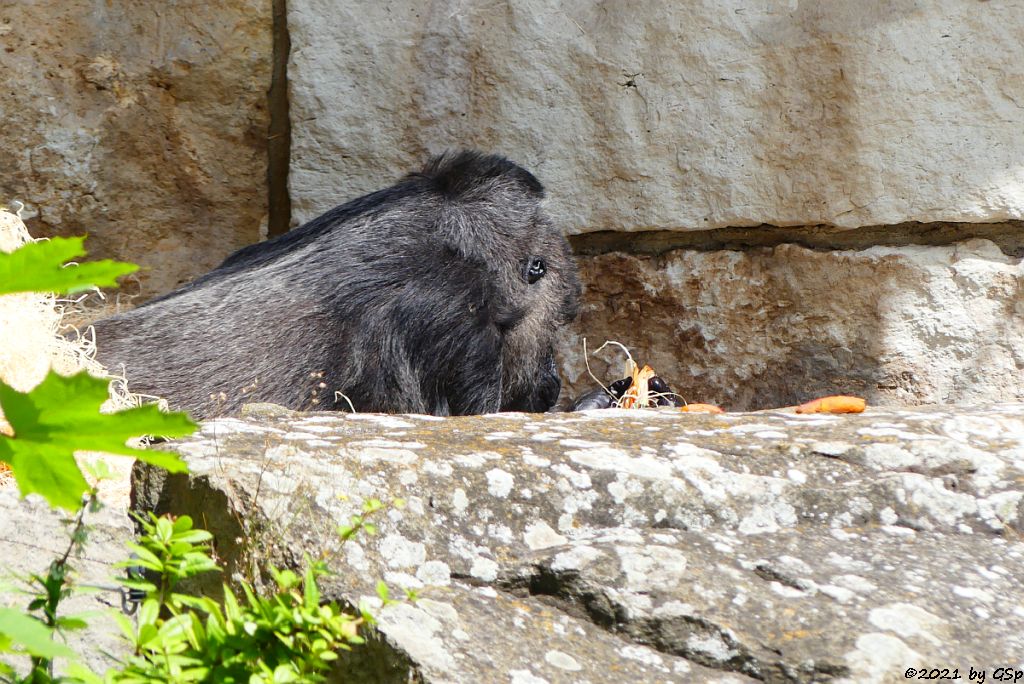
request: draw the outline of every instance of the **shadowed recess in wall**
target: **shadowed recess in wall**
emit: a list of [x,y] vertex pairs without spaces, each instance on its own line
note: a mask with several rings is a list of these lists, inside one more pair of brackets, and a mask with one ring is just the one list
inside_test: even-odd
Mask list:
[[268,94],[268,108],[270,116],[268,135],[268,162],[267,175],[268,197],[268,237],[275,237],[288,231],[291,226],[291,201],[288,189],[288,175],[291,150],[291,131],[289,110],[287,69],[290,50],[290,38],[288,29],[286,0],[273,0],[272,16],[273,20],[272,38],[273,48],[271,85]]
[[973,238],[987,239],[996,244],[1007,256],[1024,257],[1024,221],[1008,221],[999,223],[909,222],[892,225],[866,226],[853,230],[824,225],[796,226],[774,226],[769,224],[747,227],[732,227],[698,231],[645,230],[636,232],[600,231],[569,236],[571,246],[577,255],[590,256],[615,252],[649,255],[656,255],[677,249],[686,249],[698,251],[735,250],[793,244],[818,251],[867,249],[874,246],[947,245]]

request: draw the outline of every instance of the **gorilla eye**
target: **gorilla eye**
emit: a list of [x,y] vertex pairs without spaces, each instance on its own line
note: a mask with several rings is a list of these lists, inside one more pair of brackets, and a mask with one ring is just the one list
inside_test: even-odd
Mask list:
[[544,260],[538,257],[529,257],[524,264],[524,279],[530,284],[537,282],[546,272],[546,266]]

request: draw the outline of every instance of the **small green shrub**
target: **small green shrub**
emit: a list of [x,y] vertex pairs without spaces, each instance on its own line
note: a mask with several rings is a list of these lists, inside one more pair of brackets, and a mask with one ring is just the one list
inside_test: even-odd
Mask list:
[[339,652],[363,641],[358,629],[373,619],[367,614],[352,616],[333,603],[322,604],[318,580],[329,573],[323,562],[308,562],[303,575],[270,567],[275,590],[268,596],[260,596],[248,583],[241,583],[241,600],[225,584],[223,604],[208,597],[197,597],[175,591],[179,582],[202,573],[220,570],[209,554],[210,533],[193,528],[192,521],[187,515],[176,519],[151,517],[140,521],[144,531],[137,544],[130,545],[136,557],[121,566],[139,565],[149,571],[151,579],[124,580],[125,585],[144,592],[136,627],[125,616],[119,616],[121,626],[135,653],[120,667],[108,672],[105,678],[82,676],[83,681],[94,683],[127,684],[158,682],[213,682],[258,684],[284,682],[320,682]]
[[88,624],[84,616],[62,615],[61,603],[74,592],[69,577],[72,572],[69,562],[72,553],[82,549],[87,538],[87,527],[84,522],[86,512],[99,510],[98,483],[110,475],[104,462],[99,462],[90,469],[96,483],[90,488],[76,515],[66,551],[50,563],[45,574],[33,573],[24,579],[31,598],[25,613],[8,608],[0,609],[0,652],[29,657],[29,674],[22,678],[15,677],[15,668],[0,660],[0,681],[27,684],[48,684],[54,682],[78,680],[53,677],[54,661],[59,658],[74,661],[78,655],[58,640],[64,638],[68,632],[85,628]]

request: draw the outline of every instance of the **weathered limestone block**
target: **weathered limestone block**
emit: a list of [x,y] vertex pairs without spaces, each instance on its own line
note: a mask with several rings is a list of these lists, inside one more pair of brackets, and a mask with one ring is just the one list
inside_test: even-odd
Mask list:
[[271,0],[232,0],[216,3],[88,2],[84,0],[3,3],[0,13],[0,45],[4,86],[0,94],[0,160],[0,201],[19,199],[34,215],[27,223],[35,237],[89,233],[90,255],[129,259],[145,267],[138,276],[144,296],[155,295],[211,268],[233,249],[259,240],[266,211],[266,101],[271,69]]
[[[81,658],[84,665],[101,674],[113,665],[113,658],[125,657],[131,650],[110,612],[120,608],[120,596],[115,577],[124,573],[112,565],[128,558],[130,552],[125,545],[134,535],[133,526],[123,506],[105,507],[97,512],[87,514],[88,535],[84,553],[72,556],[69,565],[74,571],[70,578],[76,594],[62,602],[62,616],[85,614],[88,620],[88,629],[68,633],[68,644]],[[30,573],[45,574],[50,563],[63,555],[68,545],[70,528],[66,514],[52,508],[37,495],[22,500],[15,489],[0,489],[0,586],[0,606],[25,609],[30,601],[30,596],[19,591],[26,588],[24,580]]]
[[919,221],[998,221],[1024,218],[1024,139],[1020,134],[1024,103],[1024,77],[1017,66],[1024,61],[1024,15],[1018,2],[844,0],[839,2],[562,3],[549,0],[340,3],[329,0],[289,0],[288,17],[292,48],[289,70],[293,140],[290,184],[296,215],[305,221],[343,200],[376,189],[421,161],[428,151],[473,146],[506,153],[527,166],[549,185],[553,203],[570,232],[659,229],[696,230],[728,226],[831,224],[852,227]]
[[[1016,664],[1024,647],[1024,543],[1024,403],[966,410],[871,410],[855,417],[779,413],[691,416],[672,411],[615,411],[539,416],[514,414],[448,419],[419,416],[296,414],[270,407],[251,407],[246,418],[207,422],[199,434],[174,445],[189,461],[192,476],[167,477],[146,468],[136,471],[136,506],[206,516],[222,554],[236,572],[248,573],[265,562],[298,563],[304,553],[331,558],[340,572],[329,582],[328,595],[354,602],[371,595],[375,580],[420,590],[421,602],[383,609],[379,626],[385,640],[425,682],[659,681],[902,682],[906,667]],[[340,545],[335,533],[370,497],[407,502],[378,517],[379,533]]]
[[[584,369],[583,338],[591,352],[606,340],[617,340],[633,350],[639,363],[649,363],[685,400],[716,403],[735,410],[793,405],[827,393],[857,394],[873,403],[898,404],[1011,401],[1024,399],[1024,260],[1004,255],[991,241],[973,240],[949,246],[875,247],[860,251],[815,251],[790,244],[744,251],[674,251],[651,257],[610,254],[578,259],[588,286],[580,317],[562,343],[563,372],[569,396],[595,384]],[[605,384],[622,376],[622,354],[613,350],[589,358],[592,370]]]

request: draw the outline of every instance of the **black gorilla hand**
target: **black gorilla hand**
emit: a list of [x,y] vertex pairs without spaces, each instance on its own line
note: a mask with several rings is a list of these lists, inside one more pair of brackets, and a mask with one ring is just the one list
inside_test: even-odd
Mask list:
[[[569,412],[597,409],[605,409],[613,407],[622,397],[632,384],[632,378],[628,377],[614,382],[606,388],[599,388],[586,393],[579,397],[569,408]],[[669,386],[661,378],[654,376],[648,382],[649,393],[656,394],[652,401],[659,407],[680,405]]]
[[632,384],[632,379],[627,377],[613,383],[607,388],[598,388],[579,396],[569,408],[569,412],[597,409],[606,409],[612,407]]

